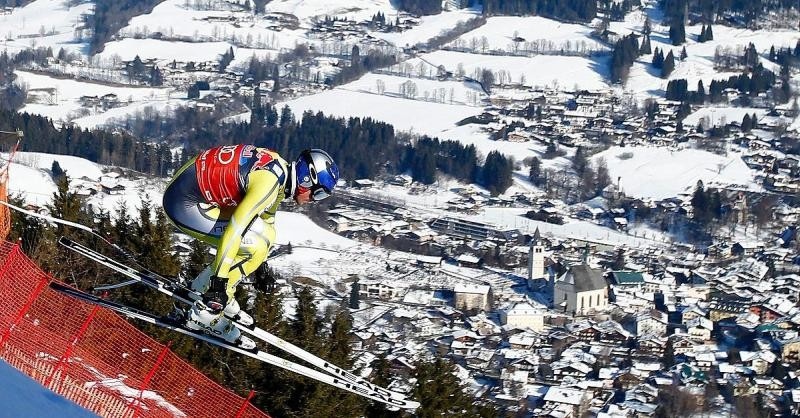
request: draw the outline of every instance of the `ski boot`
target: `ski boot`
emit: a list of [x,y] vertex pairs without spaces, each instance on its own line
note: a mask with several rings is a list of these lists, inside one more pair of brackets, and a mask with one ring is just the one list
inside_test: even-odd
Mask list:
[[244,310],[241,309],[237,301],[235,299],[230,301],[223,311],[225,316],[234,320],[242,324],[242,325],[249,326],[253,325],[254,321],[251,315],[247,314]]
[[[246,326],[251,326],[254,322],[252,316],[243,311],[235,299],[231,299],[225,308],[224,312],[225,316],[237,321]],[[208,266],[193,280],[190,286],[191,289],[197,292],[203,293],[208,289],[211,273],[211,267]]]
[[187,328],[195,330],[200,330],[210,335],[224,340],[245,350],[252,351],[257,347],[254,341],[248,337],[242,334],[240,329],[235,326],[230,319],[226,318],[222,312],[214,313],[199,301],[193,304],[188,316],[186,323]]

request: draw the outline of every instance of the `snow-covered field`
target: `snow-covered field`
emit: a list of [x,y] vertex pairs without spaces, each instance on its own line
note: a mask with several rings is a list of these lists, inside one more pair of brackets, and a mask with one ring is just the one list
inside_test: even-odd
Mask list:
[[174,60],[185,62],[219,61],[221,55],[228,51],[231,46],[228,42],[191,42],[165,41],[153,39],[140,39],[126,38],[121,40],[108,42],[103,52],[97,55],[104,59],[110,59],[115,56],[124,61],[131,61],[138,55],[142,61],[152,58],[162,61],[170,62]]
[[[359,79],[340,88],[342,89],[379,94],[378,86],[382,86],[383,95],[394,97],[403,97],[402,91],[406,91],[406,97],[427,101],[434,101],[449,104],[462,104],[482,107],[482,102],[487,96],[477,83],[450,81],[442,81],[426,78],[410,78],[381,74],[369,73]],[[412,95],[404,85],[409,82],[413,83],[416,93]]]
[[[127,113],[114,109],[104,110],[99,107],[91,108],[83,107],[79,100],[82,96],[94,96],[99,97],[109,94],[115,94],[120,104],[126,106],[137,104],[142,105],[151,105],[165,104],[169,99],[171,89],[165,88],[143,87],[123,87],[97,83],[52,77],[24,71],[16,71],[18,82],[27,86],[29,93],[29,102],[20,111],[44,115],[56,121],[71,121],[85,116],[94,115],[102,120],[117,113]],[[87,127],[93,127],[97,123],[88,123],[89,126],[81,125]],[[173,99],[176,106],[179,102],[177,99]],[[111,112],[108,116],[103,114]]]
[[[209,2],[215,6],[209,11],[186,6],[201,4],[182,0],[167,0],[157,5],[151,13],[134,17],[119,33],[126,37],[131,37],[159,32],[168,38],[182,38],[205,42],[236,41],[253,47],[274,49],[291,48],[299,40],[304,38],[303,31],[293,30],[274,30],[266,26],[268,22],[260,17],[254,17],[251,12],[226,10],[226,2]],[[288,2],[273,2],[267,5],[268,12],[271,6],[277,7]]]
[[676,196],[680,194],[692,194],[698,180],[702,180],[705,186],[732,186],[745,189],[761,189],[754,182],[752,173],[737,153],[730,153],[725,157],[700,150],[690,149],[675,150],[655,147],[613,147],[592,157],[595,162],[600,158],[605,159],[610,172],[611,179],[615,181],[618,177],[623,192],[627,195],[640,198],[661,199]]
[[[441,133],[454,126],[456,122],[481,113],[482,109],[469,106],[404,99],[375,94],[352,91],[346,86],[325,91],[321,93],[292,100],[285,102],[292,110],[295,115],[301,115],[305,110],[322,111],[328,115],[343,117],[353,116],[358,117],[370,117],[374,119],[390,123],[398,130],[446,138]],[[284,107],[282,102],[278,107]]]
[[[423,58],[434,66],[442,65],[449,71],[456,73],[460,63],[466,75],[472,77],[476,70],[487,69],[497,72],[504,71],[510,75],[509,83],[521,83],[526,86],[537,87],[557,87],[561,89],[572,89],[576,86],[586,89],[605,89],[609,87],[606,81],[608,74],[607,58],[589,58],[572,56],[539,55],[532,57],[498,56],[465,53],[450,51],[436,51],[428,54],[424,54]],[[411,59],[408,63],[415,65],[415,60]]]
[[719,107],[706,107],[699,109],[686,117],[683,122],[684,126],[690,127],[694,127],[701,121],[706,121],[709,126],[723,126],[732,122],[741,122],[745,115],[755,115],[759,118],[767,113],[768,109],[758,108]]
[[[602,43],[590,37],[593,28],[584,25],[565,23],[554,20],[536,16],[517,17],[513,16],[498,16],[489,18],[486,24],[460,37],[449,45],[471,48],[482,52],[496,50],[510,52],[525,50],[525,43],[538,43],[541,50],[554,52],[563,49],[569,51],[579,50],[582,46],[585,50],[601,50],[608,49]],[[521,39],[514,42],[515,35]]]

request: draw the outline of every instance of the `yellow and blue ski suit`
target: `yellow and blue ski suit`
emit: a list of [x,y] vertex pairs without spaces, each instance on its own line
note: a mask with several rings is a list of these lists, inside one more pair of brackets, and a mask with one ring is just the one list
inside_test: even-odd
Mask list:
[[163,207],[170,220],[183,232],[215,247],[217,251],[211,267],[211,273],[221,279],[227,279],[226,293],[232,301],[238,281],[257,269],[266,259],[275,240],[274,220],[278,206],[288,193],[290,166],[279,154],[271,150],[250,145],[229,145],[206,150],[188,162],[178,170],[167,187],[163,199]]

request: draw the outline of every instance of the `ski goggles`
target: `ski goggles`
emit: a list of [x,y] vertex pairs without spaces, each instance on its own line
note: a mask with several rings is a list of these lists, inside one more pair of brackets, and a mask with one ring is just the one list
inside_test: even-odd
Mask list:
[[325,199],[331,196],[332,192],[325,187],[321,185],[316,185],[311,188],[311,197],[313,201],[320,201]]

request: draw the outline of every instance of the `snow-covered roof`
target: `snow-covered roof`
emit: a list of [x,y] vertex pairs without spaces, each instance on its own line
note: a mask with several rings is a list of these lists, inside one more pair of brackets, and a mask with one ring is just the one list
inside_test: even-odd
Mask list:
[[476,294],[487,295],[491,288],[489,285],[460,284],[459,284],[454,286],[454,293],[463,293]]
[[548,390],[544,398],[545,402],[563,403],[576,406],[580,404],[586,392],[584,390],[562,387],[557,387],[551,386]]

